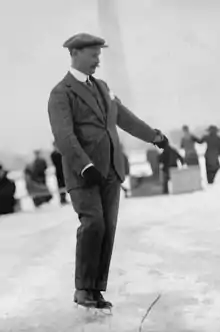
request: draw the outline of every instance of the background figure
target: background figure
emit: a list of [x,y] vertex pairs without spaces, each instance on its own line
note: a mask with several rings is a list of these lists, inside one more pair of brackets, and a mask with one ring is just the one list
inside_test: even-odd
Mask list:
[[159,179],[159,161],[158,163],[159,154],[158,150],[156,148],[152,149],[152,148],[147,151],[147,160],[150,164],[152,171],[153,175],[152,173],[153,178],[158,179]]
[[7,175],[7,171],[4,170],[2,165],[0,165],[0,215],[7,214],[15,212],[16,202],[15,195],[16,187],[14,181],[8,179]]
[[167,146],[161,154],[160,153],[159,159],[159,163],[162,164],[163,178],[163,192],[164,194],[168,194],[169,192],[168,184],[170,179],[170,168],[173,167],[178,167],[178,160],[180,161],[182,165],[184,164],[184,160],[177,150],[169,145],[167,145]]
[[128,186],[127,186],[123,184],[121,184],[121,187],[125,194],[126,199],[129,195],[128,196],[128,192],[130,188],[130,169],[129,160],[125,152],[123,145],[121,143],[121,149],[124,161],[125,175],[125,182],[129,183],[128,184]]
[[40,152],[41,151],[35,151],[35,158],[33,162],[26,167],[24,172],[25,174],[26,187],[29,194],[32,198],[35,207],[38,207],[43,204],[49,202],[52,198],[52,196],[47,186],[46,181],[46,174],[47,164],[45,160],[41,157]]
[[46,176],[47,164],[45,160],[41,155],[41,154],[40,150],[37,150],[33,153],[35,154],[35,158],[33,162],[33,166],[32,168],[33,172],[33,176],[34,176],[36,182],[44,184],[46,184]]
[[210,184],[214,183],[215,178],[218,171],[220,167],[219,159],[220,153],[220,136],[219,138],[218,133],[219,129],[216,126],[212,125],[208,128],[208,134],[203,136],[200,140],[197,141],[200,143],[206,143],[207,145],[205,156],[206,169],[207,179],[208,183]]
[[185,162],[188,166],[193,165],[199,165],[199,162],[197,153],[195,147],[195,143],[197,142],[198,144],[198,139],[193,135],[191,134],[188,126],[184,125],[182,128],[183,134],[183,136],[181,140],[181,147],[184,151],[185,155]]
[[65,185],[64,177],[63,172],[62,161],[62,157],[57,148],[55,142],[53,143],[54,149],[54,150],[51,154],[51,159],[53,164],[55,168],[55,172],[57,181],[57,184],[59,189],[60,199],[60,203],[63,205],[68,203],[66,199]]

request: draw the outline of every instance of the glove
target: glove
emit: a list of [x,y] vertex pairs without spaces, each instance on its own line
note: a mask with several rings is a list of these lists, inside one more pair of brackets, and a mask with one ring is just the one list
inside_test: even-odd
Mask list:
[[101,184],[102,176],[98,170],[93,166],[90,166],[84,171],[82,175],[85,179],[87,184],[89,187]]
[[[157,147],[161,149],[165,149],[168,145],[169,143],[168,139],[165,135],[161,133],[161,131],[157,129],[155,129],[156,135],[156,141],[153,142],[153,144],[157,146]],[[157,140],[159,136],[160,140]]]

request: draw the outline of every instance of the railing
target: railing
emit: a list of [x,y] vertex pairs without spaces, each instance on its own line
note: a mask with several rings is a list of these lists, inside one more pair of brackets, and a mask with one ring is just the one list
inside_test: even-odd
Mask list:
[[[153,174],[150,165],[146,159],[146,152],[142,150],[142,153],[138,153],[139,157],[135,162],[135,155],[133,158],[129,158],[130,164],[130,171],[131,175],[141,176],[146,175],[147,176]],[[24,177],[24,171],[13,171],[9,173],[9,177],[15,181],[16,185],[16,198],[23,199],[29,197],[30,199],[30,194],[27,192],[26,185]],[[65,192],[65,189],[59,189],[57,185],[55,174],[55,170],[53,166],[51,166],[46,170],[47,180],[47,184],[52,195],[59,195],[59,193]],[[204,174],[204,154],[198,151],[202,173]],[[37,194],[31,197],[40,197],[44,196],[44,194]]]

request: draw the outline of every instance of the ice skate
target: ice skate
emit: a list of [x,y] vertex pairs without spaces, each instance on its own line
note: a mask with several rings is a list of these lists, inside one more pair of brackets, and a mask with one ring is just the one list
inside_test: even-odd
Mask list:
[[100,291],[96,291],[96,290],[92,292],[93,294],[93,298],[97,303],[96,308],[98,309],[105,314],[112,315],[112,308],[113,306],[111,302],[110,301],[106,301]]
[[91,292],[84,290],[76,290],[74,296],[74,302],[75,302],[77,306],[81,306],[89,309],[90,308],[96,308],[97,306],[97,301],[94,300]]

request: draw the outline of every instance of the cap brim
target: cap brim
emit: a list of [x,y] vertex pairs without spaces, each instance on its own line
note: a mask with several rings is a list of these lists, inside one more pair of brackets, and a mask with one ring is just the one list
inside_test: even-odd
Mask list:
[[99,47],[100,48],[107,48],[110,47],[106,44],[101,44],[103,45],[98,44],[90,45],[79,45],[75,46],[69,45],[64,44],[63,47],[68,49],[71,50],[75,49],[78,50],[85,48]]

